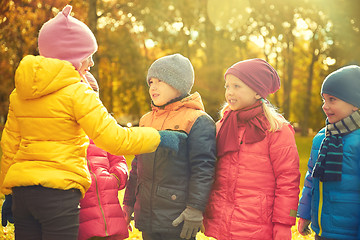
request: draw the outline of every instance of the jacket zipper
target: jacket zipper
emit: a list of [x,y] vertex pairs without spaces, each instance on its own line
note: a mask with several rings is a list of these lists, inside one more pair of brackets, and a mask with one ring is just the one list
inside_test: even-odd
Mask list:
[[318,216],[319,233],[318,235],[321,236],[322,234],[321,218],[323,203],[323,182],[319,181],[319,199]]
[[96,194],[98,202],[99,207],[101,212],[105,227],[105,235],[108,236],[107,229],[107,224],[106,220],[102,207],[100,200],[98,186],[97,178],[95,174],[95,173],[92,172],[90,163],[88,159],[87,159],[89,170],[89,171],[94,177],[95,182],[96,186]]
[[153,172],[151,188],[150,205],[150,219],[149,224],[150,222],[150,228],[152,232],[152,214],[153,216],[152,211],[153,206],[152,205],[154,193],[153,194],[154,190],[154,186],[155,188],[154,184],[156,171],[155,163],[156,159],[156,151],[154,155],[153,166]]

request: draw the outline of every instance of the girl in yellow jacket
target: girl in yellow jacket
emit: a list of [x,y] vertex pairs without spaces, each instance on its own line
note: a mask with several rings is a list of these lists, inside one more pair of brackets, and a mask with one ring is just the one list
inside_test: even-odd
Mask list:
[[26,239],[77,240],[79,217],[79,201],[91,184],[86,164],[86,150],[89,143],[88,135],[97,146],[115,155],[138,154],[155,151],[160,141],[159,132],[152,128],[123,128],[110,116],[97,95],[85,81],[84,75],[93,64],[92,55],[98,50],[95,36],[85,24],[70,16],[71,6],[67,6],[57,16],[44,24],[40,31],[38,41],[40,56],[26,56],[20,63],[15,75],[15,88],[11,94],[8,117],[2,136],[1,143],[3,154],[1,161],[0,184],[2,193],[7,195],[2,212],[2,222],[6,224],[11,218],[11,195],[12,197],[12,211],[15,223],[15,236],[17,240]]

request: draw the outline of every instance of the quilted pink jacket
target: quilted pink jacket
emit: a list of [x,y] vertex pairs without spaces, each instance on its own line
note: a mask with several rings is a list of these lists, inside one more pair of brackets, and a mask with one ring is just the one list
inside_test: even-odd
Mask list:
[[[273,240],[273,223],[279,223],[290,225],[295,224],[295,219],[298,199],[300,175],[299,168],[299,159],[294,137],[293,127],[284,125],[280,130],[270,133],[268,132],[264,140],[254,144],[246,144],[242,141],[244,134],[245,127],[239,127],[239,138],[240,150],[237,152],[230,152],[226,154],[218,160],[216,168],[216,176],[204,217],[205,235],[213,237],[219,240],[233,240],[244,239]],[[221,122],[216,126],[219,130]]]
[[95,145],[91,139],[87,152],[88,166],[92,181],[91,185],[84,198],[80,202],[80,222],[78,240],[85,240],[93,236],[105,237],[112,236],[106,239],[124,239],[128,237],[128,230],[120,203],[118,197],[118,191],[124,188],[126,184],[128,176],[128,171],[125,157],[112,155],[101,149],[95,146]]

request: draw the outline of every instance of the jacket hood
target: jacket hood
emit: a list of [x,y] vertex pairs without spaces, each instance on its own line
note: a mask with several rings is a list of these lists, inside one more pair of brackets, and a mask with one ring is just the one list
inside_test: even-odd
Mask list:
[[200,95],[197,91],[189,96],[182,99],[173,103],[169,104],[164,107],[162,107],[152,106],[152,109],[156,111],[163,110],[161,109],[168,111],[175,111],[183,107],[190,108],[197,110],[200,110],[205,111],[205,109]]
[[15,76],[15,86],[18,96],[23,99],[35,99],[50,94],[67,86],[81,81],[81,76],[75,69],[70,62],[51,58],[47,58],[40,56],[35,56],[29,55],[24,57],[16,71]]

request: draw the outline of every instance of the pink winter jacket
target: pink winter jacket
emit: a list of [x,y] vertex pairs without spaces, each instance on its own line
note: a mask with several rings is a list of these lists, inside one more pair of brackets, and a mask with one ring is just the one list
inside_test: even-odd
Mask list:
[[128,230],[121,206],[118,199],[118,191],[124,188],[126,184],[128,176],[128,171],[125,157],[112,155],[101,149],[95,146],[92,140],[90,140],[90,144],[87,150],[88,167],[90,172],[92,183],[84,198],[80,202],[80,222],[78,240],[84,240],[96,236],[105,237],[112,236],[106,239],[124,239],[128,237]]
[[[251,144],[246,144],[242,141],[244,136],[244,127],[239,127],[239,138],[240,150],[237,152],[229,152],[219,159],[217,163],[215,180],[204,217],[205,235],[213,237],[219,240],[244,240],[248,239],[273,240],[273,227],[274,223],[281,223],[287,225],[291,225],[295,224],[298,201],[300,176],[299,167],[299,159],[294,137],[294,132],[291,126],[284,125],[280,130],[271,133],[267,132],[265,139],[257,143]],[[218,130],[222,123],[221,121],[217,126]]]

